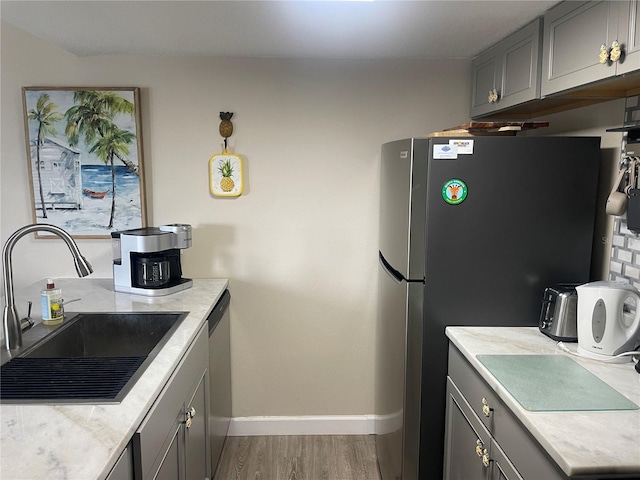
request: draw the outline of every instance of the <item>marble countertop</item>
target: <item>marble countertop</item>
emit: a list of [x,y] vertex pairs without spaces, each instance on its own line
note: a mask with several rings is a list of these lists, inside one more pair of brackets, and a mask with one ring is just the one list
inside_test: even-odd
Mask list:
[[[56,286],[62,289],[66,312],[115,312],[186,311],[190,312],[120,404],[110,405],[30,405],[0,404],[0,476],[3,480],[70,479],[84,480],[105,478],[166,383],[215,304],[228,285],[226,279],[194,279],[192,288],[164,297],[148,297],[114,292],[112,280],[87,278],[78,279],[55,279]],[[33,300],[36,320],[42,281],[15,293],[16,304],[22,314],[27,300]]]
[[[605,473],[640,473],[640,410],[608,411],[531,412],[524,409],[518,402],[477,359],[477,355],[494,354],[523,354],[566,355],[637,405],[640,405],[640,375],[635,371],[633,363],[611,364],[575,356],[561,351],[553,340],[540,333],[536,327],[447,327],[446,333],[451,342],[456,346],[484,380],[488,383],[562,470],[569,476]],[[578,344],[567,344],[568,349],[575,352]]]

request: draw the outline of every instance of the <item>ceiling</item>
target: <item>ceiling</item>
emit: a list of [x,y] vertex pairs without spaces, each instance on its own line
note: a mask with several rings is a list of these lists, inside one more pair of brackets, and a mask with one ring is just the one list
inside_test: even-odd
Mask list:
[[0,5],[0,19],[52,43],[77,56],[134,54],[145,55],[176,55],[226,57],[331,58],[363,58],[378,59],[401,58],[470,58],[531,21],[558,2],[537,0],[489,1],[480,0],[418,1],[387,0],[383,1],[270,1],[154,0],[129,1],[123,0],[47,1],[1,0]]

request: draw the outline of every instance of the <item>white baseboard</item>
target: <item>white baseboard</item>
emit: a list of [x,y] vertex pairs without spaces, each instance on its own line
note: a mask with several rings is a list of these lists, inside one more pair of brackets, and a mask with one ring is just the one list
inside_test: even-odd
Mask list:
[[346,415],[342,416],[266,416],[244,417],[232,417],[228,435],[233,436],[288,435],[365,435],[375,433],[375,415]]

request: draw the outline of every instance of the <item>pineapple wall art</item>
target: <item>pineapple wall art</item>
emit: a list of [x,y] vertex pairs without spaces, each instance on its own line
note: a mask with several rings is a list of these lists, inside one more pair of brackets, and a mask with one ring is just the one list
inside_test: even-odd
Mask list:
[[241,195],[243,191],[243,175],[242,160],[240,156],[233,154],[227,153],[227,140],[233,132],[233,125],[231,121],[233,113],[229,112],[220,112],[220,116],[221,122],[219,128],[219,132],[224,138],[224,148],[223,153],[214,155],[210,158],[209,163],[210,191],[212,195],[232,197]]
[[241,158],[237,155],[224,153],[212,156],[209,162],[210,168],[210,190],[213,195],[218,196],[238,196],[242,194],[243,188],[243,180],[242,163]]

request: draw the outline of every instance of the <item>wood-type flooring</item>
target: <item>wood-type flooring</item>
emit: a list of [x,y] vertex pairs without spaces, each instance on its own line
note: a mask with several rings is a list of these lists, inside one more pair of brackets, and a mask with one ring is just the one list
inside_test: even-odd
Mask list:
[[377,464],[374,437],[370,435],[317,435],[312,436],[269,436],[227,437],[214,480],[380,480]]

